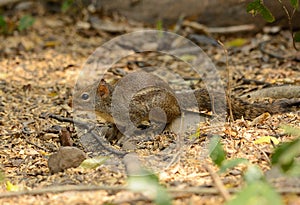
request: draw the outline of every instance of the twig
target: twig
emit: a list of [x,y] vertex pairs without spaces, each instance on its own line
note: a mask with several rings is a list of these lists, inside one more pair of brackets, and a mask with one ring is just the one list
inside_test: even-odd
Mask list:
[[102,147],[111,153],[121,157],[126,156],[124,155],[128,154],[128,152],[115,149],[108,145],[105,145],[103,142],[103,141],[100,136],[99,137],[96,133],[95,134],[93,130],[91,130],[90,133],[97,141],[101,147]]
[[0,193],[0,198],[18,197],[24,195],[38,195],[52,193],[58,193],[72,191],[95,191],[99,190],[114,191],[119,191],[127,189],[125,188],[127,187],[117,186],[119,187],[107,186],[99,186],[87,185],[89,186],[83,185],[78,185],[80,186],[72,185],[67,185],[65,186],[60,186],[50,187],[39,189],[30,190],[26,191],[10,192],[4,193]]
[[223,43],[219,40],[218,39],[218,43],[222,46],[226,59],[226,63],[227,79],[227,86],[226,93],[227,97],[226,95],[227,103],[229,108],[230,120],[232,122],[234,121],[232,109],[232,106],[231,101],[232,103],[231,95],[232,97],[231,92],[231,73],[229,68],[228,57],[228,52]]
[[43,150],[47,152],[49,152],[49,150],[36,144],[37,143],[34,143],[28,140],[26,140],[25,139],[26,143],[33,145],[38,148]]
[[[11,192],[4,193],[0,193],[0,198],[21,197],[19,196],[30,195],[39,195],[53,193],[55,194],[58,193],[74,191],[82,192],[80,191],[97,191],[101,190],[108,191],[119,191],[128,190],[127,187],[123,186],[107,186],[85,185],[66,185],[64,186],[57,186],[37,189],[25,191]],[[198,188],[180,189],[176,188],[172,188],[168,189],[169,192],[174,193],[183,193],[202,194],[208,194],[215,195],[219,193],[217,189],[213,188],[202,188],[196,187]],[[236,189],[228,189],[229,192],[233,193],[237,193],[239,191]],[[299,189],[298,192],[300,192]]]
[[207,27],[204,25],[194,21],[191,21],[185,20],[182,22],[182,26],[190,27],[198,32],[206,34],[211,33],[223,33],[221,34],[229,33],[233,33],[249,31],[253,30],[257,27],[253,24],[239,25],[235,26],[221,27]]
[[[218,190],[215,188],[194,187],[191,188],[183,189],[173,188],[169,188],[168,191],[172,193],[189,193],[196,194],[215,195],[219,194],[219,190]],[[280,194],[286,194],[291,193],[296,194],[300,194],[300,188],[294,187],[284,187],[276,189],[276,192]],[[229,189],[225,189],[231,194],[235,194],[242,191],[236,188],[227,188]]]
[[225,200],[227,201],[230,200],[230,196],[229,192],[225,187],[219,176],[215,173],[209,165],[204,164],[204,165],[206,169],[209,173],[211,177],[214,182],[217,189]]
[[282,0],[278,0],[279,3],[281,4],[282,8],[286,14],[288,19],[289,29],[292,39],[293,46],[295,49],[295,50],[299,51],[299,50],[296,45],[294,38],[294,34],[293,30],[292,19],[296,11],[296,10],[294,7],[291,15],[290,14],[286,7],[282,2]]
[[57,120],[61,122],[69,122],[75,124],[77,124],[86,128],[90,128],[90,124],[85,122],[79,121],[72,118],[68,118],[59,116],[58,115],[50,114],[49,117]]
[[181,30],[184,18],[185,18],[185,15],[183,14],[181,14],[178,19],[175,26],[174,31],[174,33],[177,33]]
[[255,29],[257,27],[253,24],[247,24],[245,25],[241,25],[225,27],[208,27],[207,30],[209,33],[220,33],[224,34],[229,33],[235,33],[240,32],[251,31]]
[[270,159],[266,153],[265,151],[264,151],[255,144],[254,145],[253,141],[248,140],[248,139],[244,137],[242,138],[246,140],[246,141],[250,143],[258,150],[262,153],[268,163],[271,164],[271,160]]
[[189,27],[196,31],[198,32],[196,33],[200,33],[203,34],[208,35],[209,31],[208,33],[207,28],[206,26],[195,21],[191,21],[185,20],[182,22],[182,26]]
[[[108,191],[119,191],[128,190],[127,187],[123,186],[105,186],[85,185],[66,185],[62,186],[59,186],[43,188],[25,191],[12,192],[0,193],[0,198],[5,198],[18,197],[26,195],[39,195],[53,193],[60,193],[72,191],[79,191],[77,192],[86,191],[97,191],[101,190]],[[215,195],[219,194],[219,190],[215,188],[197,187],[194,187],[190,188],[183,189],[173,188],[168,188],[169,192],[174,194],[181,193],[187,193],[203,195]],[[294,188],[285,187],[277,189],[276,188],[277,193],[284,194],[292,193],[295,194],[300,194],[300,189],[298,188]],[[230,188],[226,190],[232,194],[238,193],[241,190],[234,188]]]
[[100,146],[111,153],[121,157],[127,154],[128,153],[124,151],[120,151],[116,149],[115,149],[108,145],[104,143],[100,136],[94,132],[95,127],[97,127],[94,124],[90,123],[83,122],[78,120],[75,120],[71,118],[67,118],[59,116],[52,114],[50,114],[49,117],[57,120],[61,122],[69,122],[77,124],[87,129],[87,133],[85,134],[90,134],[96,139]]

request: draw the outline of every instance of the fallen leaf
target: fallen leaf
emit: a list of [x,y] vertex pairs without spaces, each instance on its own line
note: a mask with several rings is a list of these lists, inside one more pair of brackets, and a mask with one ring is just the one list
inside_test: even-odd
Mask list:
[[265,143],[270,144],[271,142],[276,145],[280,143],[278,139],[274,137],[270,136],[264,136],[254,141],[254,144],[263,144]]

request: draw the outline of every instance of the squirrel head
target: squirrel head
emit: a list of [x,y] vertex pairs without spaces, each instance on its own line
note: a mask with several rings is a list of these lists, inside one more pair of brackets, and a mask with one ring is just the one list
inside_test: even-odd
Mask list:
[[102,111],[109,112],[111,104],[111,98],[113,90],[113,87],[103,79],[99,82],[97,82],[80,90],[75,93],[73,99],[73,103],[76,109],[87,111]]

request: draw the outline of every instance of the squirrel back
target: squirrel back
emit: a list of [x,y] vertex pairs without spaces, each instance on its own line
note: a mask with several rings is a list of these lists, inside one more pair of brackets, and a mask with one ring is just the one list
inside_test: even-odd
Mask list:
[[[74,99],[79,107],[84,110],[94,111],[100,116],[106,120],[117,124],[122,125],[130,120],[136,127],[143,125],[150,121],[154,121],[170,123],[176,118],[180,116],[182,110],[188,109],[192,106],[197,107],[200,111],[205,110],[212,111],[213,104],[209,92],[204,88],[197,89],[191,92],[174,93],[167,83],[157,76],[147,72],[140,71],[128,74],[119,80],[116,84],[112,85],[103,80],[85,88],[75,95]],[[300,103],[298,99],[292,100],[280,100],[273,103],[250,103],[239,98],[232,96],[230,100],[233,114],[235,118],[253,119],[263,113],[268,112],[271,114],[293,111],[293,107],[299,107]],[[223,106],[229,114],[229,107],[227,104],[226,98],[222,98],[223,93],[214,93],[218,99],[223,99],[222,102],[217,102],[219,106]]]

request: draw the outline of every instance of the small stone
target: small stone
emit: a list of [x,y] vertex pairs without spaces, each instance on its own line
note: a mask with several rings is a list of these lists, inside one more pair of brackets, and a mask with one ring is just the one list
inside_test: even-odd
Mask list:
[[52,174],[55,173],[63,171],[69,168],[74,168],[79,166],[86,158],[86,154],[81,150],[75,147],[65,146],[67,147],[60,147],[60,148],[57,153],[52,154],[49,158],[48,161],[48,167],[50,171]]

